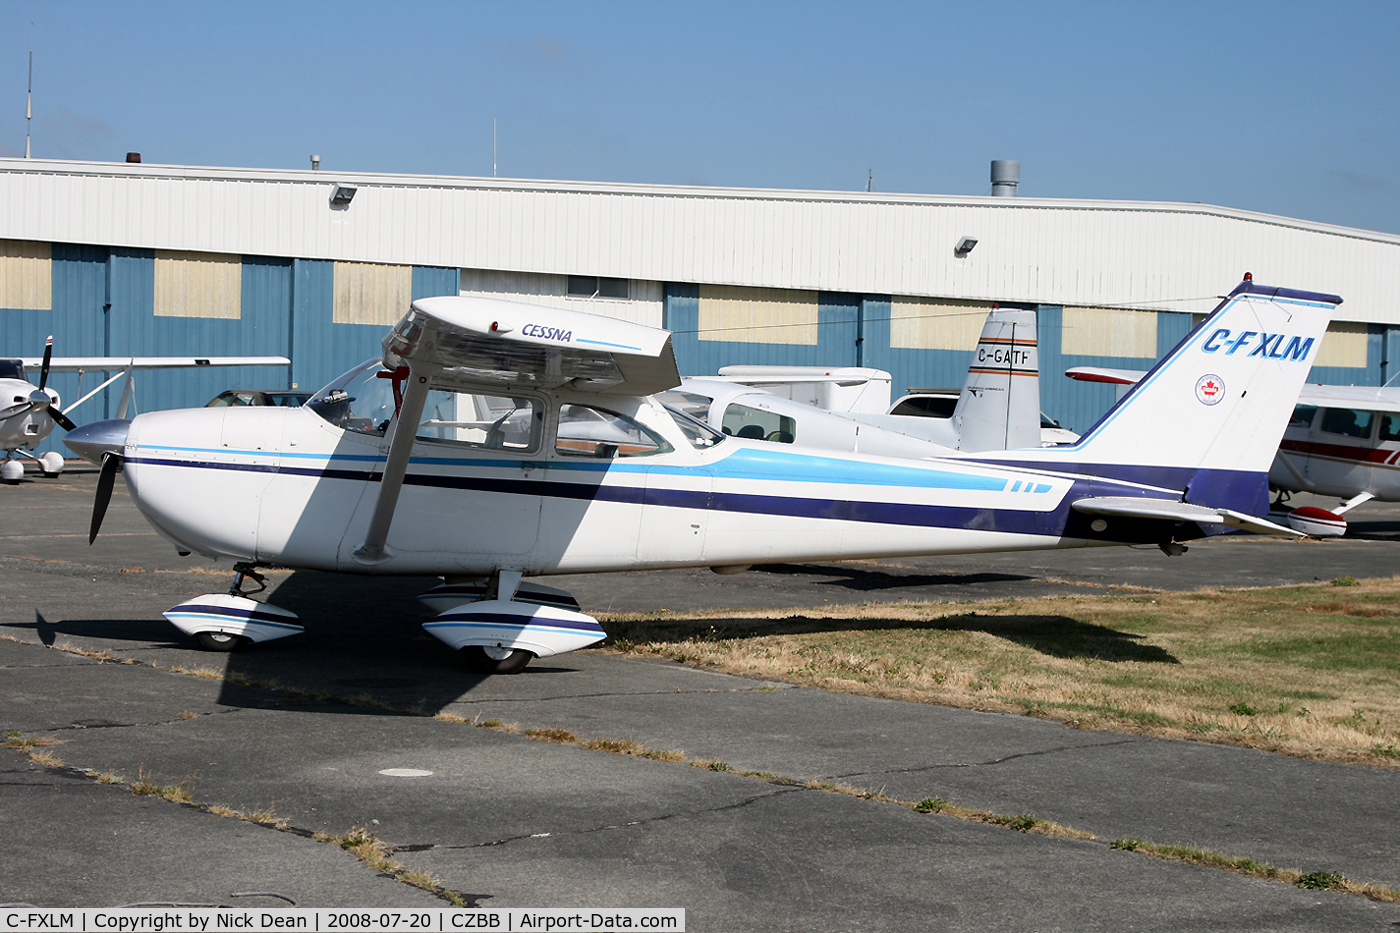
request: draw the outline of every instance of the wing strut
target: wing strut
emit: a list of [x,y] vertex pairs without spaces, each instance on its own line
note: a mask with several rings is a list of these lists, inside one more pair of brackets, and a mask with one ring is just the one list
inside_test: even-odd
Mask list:
[[393,433],[380,485],[379,492],[364,541],[354,553],[355,560],[363,564],[378,564],[392,557],[392,551],[386,545],[387,537],[408,465],[417,428],[421,419],[429,388],[430,379],[441,368],[431,364],[410,361],[408,379],[401,406],[394,419],[392,429]]

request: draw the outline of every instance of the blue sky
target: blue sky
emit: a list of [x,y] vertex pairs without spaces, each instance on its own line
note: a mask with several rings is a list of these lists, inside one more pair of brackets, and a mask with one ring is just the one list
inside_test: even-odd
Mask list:
[[119,161],[138,150],[149,163],[306,169],[314,151],[326,170],[491,176],[493,123],[499,127],[498,171],[501,177],[863,191],[870,171],[878,191],[969,195],[988,194],[991,159],[1021,159],[1023,196],[1194,201],[1400,234],[1400,2],[940,3],[339,2],[203,3],[0,0],[0,156],[24,154],[27,51],[34,43],[34,157]]

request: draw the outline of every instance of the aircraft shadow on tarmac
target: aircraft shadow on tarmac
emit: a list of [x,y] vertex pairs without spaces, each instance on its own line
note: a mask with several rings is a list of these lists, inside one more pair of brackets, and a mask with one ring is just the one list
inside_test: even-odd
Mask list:
[[1382,541],[1395,541],[1400,540],[1400,522],[1385,520],[1364,520],[1355,512],[1346,514],[1349,522],[1345,539],[1375,540]]
[[162,619],[66,619],[59,621],[51,621],[36,610],[34,627],[41,642],[48,647],[54,647],[60,634],[80,637],[139,642],[167,642],[172,647],[180,636]]
[[[48,620],[36,613],[35,625],[41,641],[52,646],[58,634],[143,642],[158,666],[224,670],[217,703],[238,708],[307,708],[309,703],[326,713],[369,715],[431,715],[481,689],[499,697],[538,693],[539,679],[575,671],[570,655],[536,660],[520,674],[489,679],[465,670],[457,655],[420,628],[433,615],[415,597],[440,582],[435,578],[374,578],[318,572],[296,572],[277,580],[269,602],[297,613],[306,632],[288,638],[248,646],[228,654],[194,651],[195,645],[162,619],[104,620],[80,619]],[[797,616],[774,620],[724,619],[609,622],[610,635],[637,641],[672,641],[883,629],[983,632],[1050,656],[1172,664],[1180,662],[1162,648],[1142,643],[1143,636],[1055,615],[997,616],[969,612],[929,620],[883,619],[819,619]]]
[[780,576],[807,576],[836,578],[817,581],[820,585],[835,586],[858,591],[873,591],[914,587],[966,586],[971,584],[1028,581],[1036,578],[1028,575],[987,572],[965,574],[953,573],[917,573],[899,574],[869,569],[846,563],[832,564],[771,564],[755,566],[750,573]]
[[972,612],[925,620],[877,618],[836,619],[795,616],[770,620],[707,618],[698,620],[618,621],[608,624],[611,637],[648,642],[684,642],[690,640],[718,640],[773,635],[827,633],[845,631],[943,631],[980,632],[1012,642],[1052,657],[1173,664],[1181,663],[1169,651],[1142,641],[1145,636],[1121,631],[1057,615],[1021,615],[995,616]]

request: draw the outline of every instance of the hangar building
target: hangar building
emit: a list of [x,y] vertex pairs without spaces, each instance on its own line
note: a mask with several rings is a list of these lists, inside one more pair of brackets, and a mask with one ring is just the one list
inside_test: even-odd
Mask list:
[[[414,298],[445,294],[488,294],[585,310],[671,329],[682,373],[704,374],[731,363],[874,367],[892,372],[897,395],[906,386],[959,386],[986,312],[995,303],[1038,311],[1043,409],[1069,427],[1084,431],[1113,401],[1111,387],[1070,382],[1058,374],[1073,364],[1144,368],[1176,343],[1248,271],[1260,283],[1336,293],[1346,300],[1313,368],[1312,381],[1381,385],[1400,363],[1400,237],[1201,204],[742,189],[0,159],[0,356],[37,356],[50,333],[58,355],[283,355],[292,367],[165,371],[138,377],[138,410],[195,406],[229,387],[314,389],[379,351],[380,338]],[[101,381],[101,374],[55,375],[50,381],[68,403]],[[107,416],[117,403],[117,389],[77,413],[79,422]]]

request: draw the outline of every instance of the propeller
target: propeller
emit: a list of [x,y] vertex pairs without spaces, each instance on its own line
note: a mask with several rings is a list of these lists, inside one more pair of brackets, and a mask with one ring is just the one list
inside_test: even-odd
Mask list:
[[111,499],[116,476],[121,471],[124,457],[119,454],[109,452],[102,454],[102,461],[95,496],[93,513],[90,525],[89,545],[95,541]]
[[50,370],[52,354],[53,336],[47,338],[41,366],[40,378],[37,389],[30,393],[28,400],[12,406],[0,412],[0,419],[7,418],[23,411],[26,407],[32,412],[44,411],[54,422],[68,431],[75,430],[75,424],[61,411],[54,407],[55,397],[49,394],[45,389]]
[[42,360],[40,379],[38,387],[41,392],[45,388],[51,364],[53,339],[52,334],[46,338],[45,348]]

